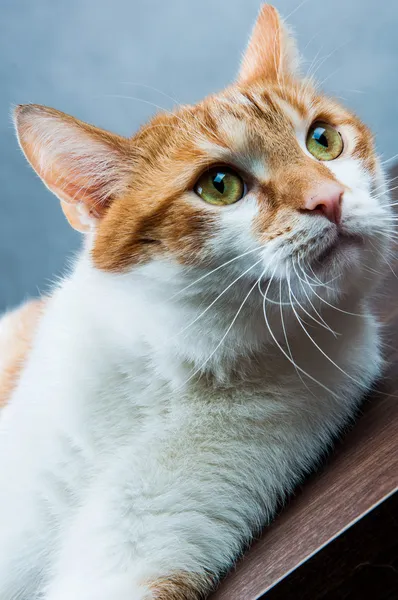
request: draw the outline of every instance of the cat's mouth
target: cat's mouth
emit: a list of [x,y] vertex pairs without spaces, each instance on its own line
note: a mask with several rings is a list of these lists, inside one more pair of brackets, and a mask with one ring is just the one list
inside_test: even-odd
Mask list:
[[360,247],[364,245],[364,241],[361,236],[344,232],[339,232],[336,237],[327,247],[322,249],[321,252],[314,257],[314,261],[318,264],[326,264],[330,260],[335,257],[337,253],[341,252],[350,251],[350,249]]

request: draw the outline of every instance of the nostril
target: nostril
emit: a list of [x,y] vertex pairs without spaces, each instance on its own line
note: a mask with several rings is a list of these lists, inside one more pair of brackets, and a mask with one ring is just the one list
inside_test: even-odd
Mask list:
[[300,212],[304,214],[319,215],[325,215],[325,208],[323,204],[319,204],[315,206],[313,206],[315,207],[310,209],[304,208],[305,209],[300,209]]
[[315,191],[317,192],[311,195],[305,199],[302,207],[306,212],[309,211],[318,215],[322,215],[335,224],[339,225],[341,219],[342,209],[342,205],[344,190],[340,184],[332,183],[326,183],[328,184],[319,185]]

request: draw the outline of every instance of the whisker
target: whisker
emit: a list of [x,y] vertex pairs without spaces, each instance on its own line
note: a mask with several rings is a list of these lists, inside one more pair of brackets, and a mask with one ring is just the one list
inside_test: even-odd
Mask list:
[[388,188],[384,191],[379,194],[374,196],[372,193],[372,197],[376,199],[386,194],[386,193],[390,193],[397,189],[398,187],[398,186],[394,186],[393,188]]
[[[153,86],[138,82],[134,83],[135,82],[120,82],[125,85],[139,86],[147,89],[152,90],[166,98],[172,101],[177,107],[181,107],[181,102],[176,99],[176,98]],[[199,119],[196,114],[190,114],[196,121],[199,124],[209,132],[210,131],[202,120]],[[152,128],[146,128],[145,131],[147,131]],[[168,111],[164,107],[163,110]],[[189,129],[185,130],[189,133]],[[172,127],[174,126],[169,126]]]
[[293,268],[296,275],[299,281],[301,287],[309,303],[313,310],[320,320],[317,319],[312,315],[308,312],[306,310],[299,302],[293,292],[290,285],[289,288],[289,293],[300,307],[303,311],[307,315],[318,324],[326,329],[336,337],[341,334],[339,334],[333,330],[331,328],[326,322],[316,309],[303,285],[303,281],[299,278],[294,262],[292,262]]
[[166,98],[171,100],[173,102],[178,106],[182,105],[181,104],[177,99],[173,97],[156,87],[139,82],[121,82],[122,85],[128,85],[137,86],[148,89],[160,94]]
[[[337,277],[333,279],[326,283],[320,282],[321,283],[310,283],[309,279],[311,279],[308,274],[309,273],[306,273],[301,265],[299,256],[298,258],[297,256],[297,264],[304,275],[305,275],[306,279],[305,283],[311,287],[311,288],[316,287],[324,287],[328,289],[333,289],[327,283],[330,283],[336,279],[337,279]],[[301,281],[302,280],[298,274],[297,275]]]
[[313,77],[313,71],[319,59],[319,56],[322,51],[324,47],[324,45],[322,45],[317,51],[308,68],[305,77],[306,82],[305,87],[305,92],[306,90],[310,84],[314,84]]
[[371,267],[363,265],[362,267],[363,269],[371,274],[375,275],[382,276],[385,274],[380,271],[379,271]]
[[208,357],[191,375],[184,383],[183,385],[185,385],[195,376],[202,371],[205,366],[211,359],[223,343],[235,323],[248,299],[251,294],[257,285],[259,280],[264,276],[265,269],[260,276],[255,282],[246,295],[244,299],[236,313],[231,323],[225,332],[220,341]]
[[292,305],[292,309],[296,316],[301,327],[305,333],[312,343],[323,356],[336,368],[343,374],[362,388],[363,384],[360,381],[353,377],[349,374],[330,358],[316,342],[306,329],[298,315],[294,307]]
[[386,187],[386,189],[388,189],[388,185],[398,178],[398,176],[396,176],[390,179],[387,179],[375,188],[374,187],[373,192],[376,191],[381,188]]
[[338,46],[331,52],[320,60],[320,61],[311,75],[314,78],[316,74],[325,62],[332,56],[337,52],[349,44],[350,43],[349,39]]
[[325,284],[323,283],[315,273],[312,267],[308,262],[306,266],[309,269],[312,274],[312,280],[319,283],[321,285]]
[[257,251],[261,251],[263,248],[260,246],[245,252],[225,262],[197,279],[193,282],[181,289],[169,298],[168,301],[173,299],[180,294],[208,277],[219,270],[245,256]]
[[386,160],[381,162],[381,165],[383,165],[387,164],[392,161],[396,159],[397,157],[398,159],[398,154],[395,155],[390,158]]
[[[267,297],[267,302],[278,306],[282,305],[283,306],[290,306],[290,303],[288,302],[282,302],[280,297],[280,301],[276,301],[271,299]],[[262,290],[261,283],[261,279],[258,284],[258,288],[260,293],[262,297],[264,297],[264,293]]]
[[[185,125],[187,125],[186,120],[181,117],[174,112],[168,109],[148,100],[137,97],[118,94],[106,94],[101,97],[110,98],[133,100],[138,101],[154,107],[173,116],[180,121]],[[212,137],[214,136],[214,132],[213,132],[203,123],[197,119],[196,115],[193,115],[198,123],[202,126],[207,133]]]
[[373,244],[371,240],[369,240],[369,242],[371,245],[378,253],[382,258],[383,260],[388,266],[395,278],[398,279],[398,277],[390,263],[385,255]]
[[397,224],[397,228],[385,228],[381,229],[375,227],[375,231],[378,235],[382,235],[389,238],[389,239],[393,239],[397,237],[398,235],[398,226]]
[[[315,273],[312,267],[308,262],[306,265],[309,268],[313,274],[315,278],[315,281],[317,281],[320,283],[318,284],[328,288],[329,289],[334,289],[329,286],[329,285],[341,277],[341,275],[338,275],[329,280],[325,282],[321,281],[317,275]],[[304,270],[303,267],[302,270]],[[308,277],[308,272],[307,275]]]
[[306,52],[305,51],[314,40],[319,34],[321,32],[317,31],[309,40],[306,44],[302,49],[302,53]]
[[[286,344],[287,349],[293,365],[299,378],[308,391],[313,395],[315,395],[304,380],[300,372],[294,359],[288,339],[287,333],[284,320],[282,303],[280,306],[280,315],[283,333]],[[279,287],[279,296],[282,300],[282,281],[280,278]],[[290,283],[287,269],[287,265],[285,274],[288,285],[290,290]]]
[[302,2],[297,6],[285,17],[284,18],[285,21],[288,21],[288,19],[306,4],[309,0],[302,0]]
[[[328,302],[324,299],[318,294],[316,292],[313,288],[312,293],[328,306],[337,311],[348,315],[357,317],[366,318],[363,314],[346,311]],[[305,277],[307,277],[305,273],[302,269],[298,263],[299,269],[300,267],[302,271]],[[308,281],[307,280],[307,285],[310,285]]]
[[276,271],[276,268],[275,268],[267,287],[263,301],[263,313],[266,325],[269,332],[274,342],[278,348],[282,353],[289,361],[296,368],[304,375],[324,389],[333,396],[339,400],[339,396],[303,369],[293,361],[280,344],[274,334],[268,320],[266,312],[266,298],[271,284]]
[[341,66],[339,67],[327,75],[323,80],[318,83],[319,87],[322,88],[326,82],[334,76],[339,72],[341,71]]
[[175,334],[175,337],[180,335],[188,329],[195,323],[210,310],[210,309],[228,290],[237,282],[260,263],[262,262],[262,257],[242,273],[223,290],[199,315],[186,326]]

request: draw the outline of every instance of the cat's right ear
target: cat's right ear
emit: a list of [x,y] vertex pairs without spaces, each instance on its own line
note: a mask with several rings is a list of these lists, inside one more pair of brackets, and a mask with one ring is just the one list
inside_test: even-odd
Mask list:
[[20,146],[31,165],[47,186],[61,201],[62,208],[71,225],[76,229],[83,232],[92,231],[95,227],[96,223],[104,214],[110,203],[128,190],[132,170],[133,156],[131,142],[127,139],[92,126],[54,109],[36,105],[23,105],[16,108],[14,119]]

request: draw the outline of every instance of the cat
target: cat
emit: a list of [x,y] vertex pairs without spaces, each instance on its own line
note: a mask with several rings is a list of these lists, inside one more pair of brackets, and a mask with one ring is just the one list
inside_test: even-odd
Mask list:
[[[84,233],[83,247],[72,270],[43,303],[22,308],[34,317],[30,324],[19,323],[24,314],[16,312],[0,333],[17,350],[8,365],[9,377],[0,419],[0,600],[194,600],[206,596],[256,535],[273,517],[276,507],[317,463],[339,433],[351,422],[363,397],[382,372],[379,326],[369,304],[392,240],[392,214],[384,176],[369,130],[353,113],[319,92],[312,81],[300,75],[300,59],[292,35],[273,7],[262,6],[235,83],[195,105],[158,115],[129,139],[96,128],[51,108],[25,104],[16,109],[15,122],[20,145],[31,165],[55,195],[71,225]],[[25,332],[21,348],[18,326]]]

